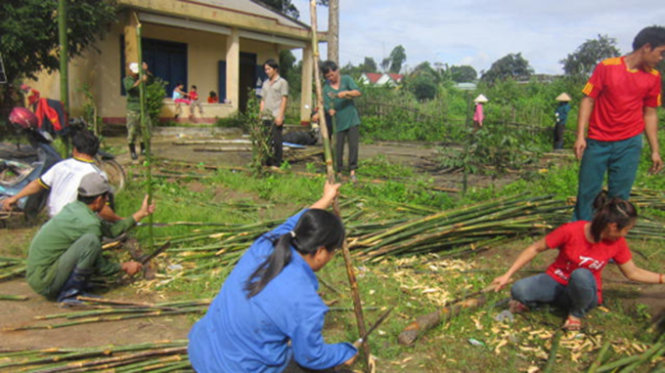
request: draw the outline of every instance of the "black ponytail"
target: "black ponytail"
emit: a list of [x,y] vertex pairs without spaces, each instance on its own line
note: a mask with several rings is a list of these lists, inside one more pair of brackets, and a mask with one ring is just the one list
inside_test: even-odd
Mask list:
[[598,194],[593,203],[594,215],[591,225],[591,234],[595,242],[601,241],[601,234],[610,223],[617,223],[617,229],[622,229],[632,223],[637,219],[637,211],[633,204],[618,197],[609,197],[607,192],[604,190]]
[[310,255],[315,254],[319,247],[323,246],[327,251],[333,251],[342,246],[346,234],[341,220],[333,214],[327,211],[319,209],[311,209],[302,214],[292,232],[279,236],[273,243],[274,249],[270,256],[250,275],[244,288],[248,293],[247,297],[251,298],[261,292],[265,286],[281,272],[291,260],[292,254],[289,247],[293,246],[295,250],[304,255]]

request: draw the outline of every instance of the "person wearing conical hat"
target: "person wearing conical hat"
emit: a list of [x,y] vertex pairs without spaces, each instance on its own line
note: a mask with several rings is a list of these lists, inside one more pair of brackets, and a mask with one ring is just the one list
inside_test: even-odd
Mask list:
[[488,102],[488,99],[482,94],[481,94],[475,98],[474,101],[476,105],[475,107],[473,119],[474,123],[474,131],[476,131],[483,126],[484,115],[483,108],[482,104]]
[[556,97],[556,99],[559,103],[555,111],[554,141],[554,150],[558,150],[563,149],[564,133],[568,115],[568,113],[570,110],[570,106],[569,102],[571,99],[569,95],[565,92]]
[[[651,151],[650,158],[653,165],[648,172],[657,173],[662,169],[663,165],[659,150],[658,135],[658,117],[657,108],[662,105],[661,94],[661,77],[656,67],[663,59],[665,52],[665,26],[651,26],[645,28],[638,33],[633,42],[633,51],[624,56],[605,59],[597,65],[592,75],[582,91],[585,95],[580,104],[576,141],[574,147],[576,157],[581,160],[579,175],[578,192],[574,215],[575,220],[591,220],[593,199],[601,191],[606,172],[608,176],[608,192],[610,196],[628,200],[635,179],[643,145],[642,132],[646,135]],[[584,137],[588,126],[588,135]]]

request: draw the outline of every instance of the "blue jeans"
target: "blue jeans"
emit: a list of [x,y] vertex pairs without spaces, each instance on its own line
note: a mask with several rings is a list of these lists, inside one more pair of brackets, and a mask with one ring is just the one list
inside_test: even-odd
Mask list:
[[511,294],[512,298],[531,308],[541,304],[552,304],[560,307],[566,310],[575,317],[582,318],[589,311],[598,305],[597,290],[597,285],[592,273],[588,269],[580,268],[571,273],[569,280],[568,286],[564,286],[545,273],[540,274],[519,280],[511,287]]
[[594,199],[602,189],[605,173],[608,173],[608,197],[618,197],[627,201],[634,182],[642,150],[642,134],[624,140],[618,141],[599,141],[587,138],[587,147],[584,152],[580,165],[577,200],[574,213],[573,220],[592,220],[593,214],[592,207]]

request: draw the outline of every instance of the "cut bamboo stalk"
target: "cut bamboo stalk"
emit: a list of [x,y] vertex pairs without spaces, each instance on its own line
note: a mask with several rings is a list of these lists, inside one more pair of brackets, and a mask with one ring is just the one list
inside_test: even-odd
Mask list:
[[[331,148],[327,125],[325,121],[324,109],[321,82],[319,74],[319,57],[317,25],[316,0],[310,0],[312,42],[312,55],[314,70],[314,76],[318,109],[320,113],[319,118],[321,124],[320,129],[323,140],[327,179],[330,184],[335,183]],[[342,245],[342,251],[349,281],[359,335],[361,337],[366,335],[366,329],[358,287],[353,268],[350,252],[345,239]],[[370,366],[371,353],[369,343],[363,343],[363,349],[365,356],[366,367]],[[333,207],[337,216],[341,218],[341,214],[339,213],[338,198],[334,198]]]

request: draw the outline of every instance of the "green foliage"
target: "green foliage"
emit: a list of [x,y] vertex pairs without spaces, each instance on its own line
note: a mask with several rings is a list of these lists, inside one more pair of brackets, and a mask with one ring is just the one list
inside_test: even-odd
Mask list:
[[102,118],[97,115],[98,112],[94,97],[90,88],[86,82],[78,91],[84,95],[85,99],[83,106],[84,119],[88,124],[93,132],[97,137],[101,136],[103,124]]
[[262,174],[262,166],[266,164],[272,153],[272,149],[269,145],[269,133],[270,129],[264,126],[263,122],[260,117],[259,108],[259,100],[250,92],[246,111],[244,115],[244,125],[245,129],[249,134],[250,139],[252,143],[252,161],[250,165],[254,172],[258,175]]
[[242,112],[236,111],[231,116],[217,119],[214,125],[217,127],[228,128],[245,128],[247,120],[246,116]]
[[282,13],[295,19],[298,19],[300,14],[298,9],[292,4],[291,0],[257,0],[257,2],[261,3],[278,12]]
[[[0,85],[0,117],[6,118],[13,106],[20,102],[20,96],[12,89],[12,85],[17,85],[25,78],[35,79],[37,73],[43,70],[52,71],[59,69],[59,54],[54,52],[59,47],[57,12],[58,0],[4,0],[0,6],[0,50],[4,63],[5,73],[10,84]],[[101,1],[97,0],[67,0],[67,21],[68,49],[70,57],[78,55],[108,29],[104,26],[116,20],[116,8],[114,0]]]
[[481,80],[489,83],[493,83],[499,80],[510,78],[522,80],[528,80],[532,73],[534,72],[528,61],[522,57],[521,53],[514,54],[512,53],[501,58],[493,63],[488,71],[487,71],[482,75]]
[[467,131],[467,141],[462,145],[463,149],[451,147],[440,147],[438,160],[442,168],[465,168],[468,173],[478,173],[497,176],[505,174],[509,170],[520,169],[523,165],[534,162],[538,155],[537,148],[524,131],[515,131],[505,126],[490,122],[474,133],[469,127]]
[[145,97],[146,109],[149,116],[153,125],[159,122],[159,117],[163,104],[163,100],[166,95],[166,90],[167,82],[163,81],[160,77],[156,77],[153,82],[145,87]]
[[[37,72],[45,69],[49,71],[56,70],[59,66],[58,54],[52,52],[59,46],[58,36],[57,7],[59,1],[51,0],[5,0],[0,7],[0,50],[2,51],[5,70],[9,81],[16,81],[25,77],[34,79]],[[113,22],[116,18],[115,1],[83,0],[67,0],[68,40],[68,49],[71,56],[78,55],[99,36],[103,34],[107,29],[104,25]]]
[[455,65],[450,67],[450,71],[451,75],[453,81],[460,83],[461,82],[472,82],[476,80],[477,76],[477,72],[472,66],[468,65],[463,65],[455,66]]
[[417,99],[421,101],[428,100],[435,98],[437,91],[437,86],[435,82],[435,78],[432,74],[427,72],[424,72],[409,78],[406,82],[406,87]]
[[285,79],[290,82],[292,73],[300,74],[298,71],[294,71],[296,58],[290,50],[283,50],[279,52],[279,74]]
[[[403,65],[406,60],[406,55],[405,48],[401,45],[397,45],[391,52],[387,64],[389,64],[389,67],[387,67],[388,72],[393,73],[399,73]],[[382,66],[385,70],[386,61],[382,62]]]
[[597,39],[588,39],[575,50],[575,52],[568,54],[567,57],[561,60],[565,74],[570,76],[583,78],[588,77],[599,62],[607,58],[620,56],[620,52],[616,46],[617,42],[615,38],[611,38],[606,35],[598,35]]

